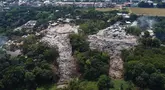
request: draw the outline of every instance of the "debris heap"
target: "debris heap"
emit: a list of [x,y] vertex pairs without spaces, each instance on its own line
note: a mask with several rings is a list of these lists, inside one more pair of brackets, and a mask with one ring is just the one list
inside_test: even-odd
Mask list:
[[123,74],[123,60],[121,58],[121,50],[126,49],[128,49],[135,46],[136,44],[137,46],[137,38],[133,36],[126,34],[125,29],[126,28],[118,23],[116,24],[115,24],[105,29],[101,30],[96,34],[94,35],[90,35],[88,36],[88,40],[90,43],[90,48],[92,49],[96,49],[100,51],[107,52],[110,56],[110,60],[109,64],[110,62],[109,75],[113,78],[118,79],[122,78]]
[[59,66],[60,79],[58,84],[61,85],[67,83],[67,81],[69,81],[76,73],[76,64],[74,59],[72,55],[72,48],[70,43],[69,34],[76,33],[77,33],[78,27],[76,26],[72,26],[68,24],[61,24],[59,25],[58,25],[54,27],[48,27],[47,31],[46,29],[45,31],[46,31],[45,35],[42,39],[41,41],[48,44],[50,47],[54,47],[58,48],[59,56],[59,58],[57,60],[58,66],[59,64],[58,68]]

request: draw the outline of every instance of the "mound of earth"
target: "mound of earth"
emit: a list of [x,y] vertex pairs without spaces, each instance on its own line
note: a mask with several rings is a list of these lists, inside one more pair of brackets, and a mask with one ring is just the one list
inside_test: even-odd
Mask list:
[[125,26],[122,26],[118,24],[115,24],[105,29],[99,31],[97,34],[91,35],[88,36],[88,40],[90,43],[90,48],[92,49],[96,49],[100,51],[107,52],[110,56],[110,60],[109,64],[110,66],[109,71],[109,75],[113,78],[118,79],[122,78],[123,74],[123,60],[121,58],[121,50],[126,49],[128,49],[134,47],[136,44],[137,46],[137,38],[134,36],[126,34],[125,30]]
[[77,33],[78,29],[78,27],[76,26],[72,26],[68,24],[62,24],[58,25],[54,27],[47,27],[49,28],[44,31],[46,31],[45,35],[42,39],[41,41],[47,44],[51,47],[56,47],[58,50],[59,54],[59,58],[57,59],[58,67],[59,67],[60,79],[58,84],[64,84],[76,75],[77,71],[76,70],[76,64],[74,59],[72,55],[72,48],[70,43],[69,34],[76,33]]

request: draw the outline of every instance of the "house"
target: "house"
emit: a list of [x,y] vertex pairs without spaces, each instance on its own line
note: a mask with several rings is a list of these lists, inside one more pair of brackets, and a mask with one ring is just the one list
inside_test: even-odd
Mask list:
[[108,5],[108,3],[104,2],[56,2],[56,5],[59,6],[69,6],[74,5],[78,7],[101,7],[99,8],[103,7],[107,7]]

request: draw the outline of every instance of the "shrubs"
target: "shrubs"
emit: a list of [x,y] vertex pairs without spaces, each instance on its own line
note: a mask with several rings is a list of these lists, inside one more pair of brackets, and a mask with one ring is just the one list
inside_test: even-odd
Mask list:
[[113,83],[109,77],[105,75],[102,75],[98,78],[100,79],[96,82],[86,81],[78,80],[80,79],[76,78],[70,81],[67,87],[63,89],[57,89],[60,90],[110,90],[108,89],[113,88]]
[[74,55],[75,59],[76,58],[79,68],[79,70],[82,75],[81,74],[82,78],[83,79],[91,81],[96,81],[100,76],[101,75],[103,74],[108,75],[109,65],[109,55],[106,53],[101,52],[94,50],[90,50],[89,47],[88,42],[87,42],[85,37],[80,35],[72,34],[74,35],[70,35],[70,40],[72,47]]
[[138,36],[142,33],[141,32],[140,28],[136,27],[129,27],[127,28],[126,29],[126,33],[133,35]]
[[103,75],[101,76],[99,77],[101,78],[99,78],[97,86],[98,86],[99,90],[108,90],[113,87],[113,84],[110,78],[108,77],[110,76]]
[[89,44],[86,40],[85,36],[76,34],[73,34],[69,36],[70,38],[70,42],[72,46],[72,51],[74,52],[75,51],[84,52],[89,50],[89,45],[88,47]]
[[75,56],[77,59],[77,63],[78,61],[80,71],[82,74],[82,78],[88,80],[96,81],[100,76],[100,75],[104,74],[108,75],[109,63],[109,56],[105,53],[100,52],[96,51],[87,51],[85,52],[77,52],[76,51]]
[[160,47],[161,43],[159,39],[153,38],[155,39],[149,38],[143,38],[141,41],[143,46],[148,47]]
[[83,81],[76,78],[76,79],[71,80],[68,85],[68,87],[61,89],[56,89],[59,90],[98,90],[97,83],[97,82]]
[[100,20],[90,20],[80,25],[80,29],[82,30],[82,34],[83,33],[86,35],[95,34],[96,33],[101,29],[105,28],[106,24],[104,21]]
[[136,61],[131,61],[127,63],[126,68],[126,78],[127,80],[131,80],[139,87],[144,89],[145,88],[151,88],[149,89],[154,90],[156,89],[161,90],[165,89],[164,85],[165,83],[165,76],[159,72],[158,71],[153,64],[146,64]]

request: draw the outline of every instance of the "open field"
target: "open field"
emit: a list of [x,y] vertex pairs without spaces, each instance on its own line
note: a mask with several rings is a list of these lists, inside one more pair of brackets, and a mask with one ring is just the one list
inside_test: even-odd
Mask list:
[[154,16],[165,16],[165,9],[157,8],[129,8],[129,10],[132,14],[133,13],[140,15]]
[[[130,13],[134,13],[138,15],[142,15],[153,16],[165,16],[165,9],[159,8],[127,8],[126,10],[130,12]],[[117,10],[121,10],[118,8],[96,8],[96,10],[105,12],[108,11]]]
[[97,11],[101,11],[106,12],[108,11],[119,10],[119,8],[96,8]]
[[56,90],[56,85],[52,84],[53,85],[48,85],[39,87],[35,90]]

